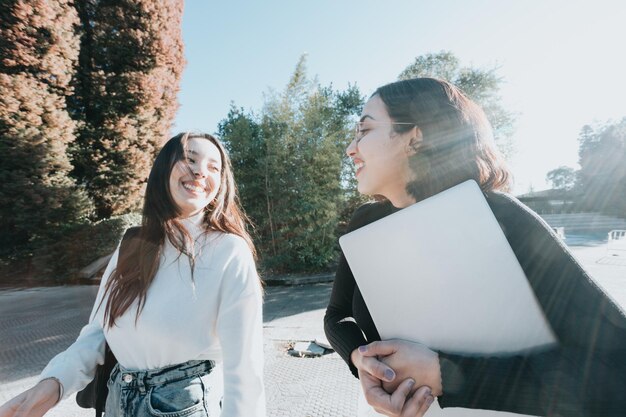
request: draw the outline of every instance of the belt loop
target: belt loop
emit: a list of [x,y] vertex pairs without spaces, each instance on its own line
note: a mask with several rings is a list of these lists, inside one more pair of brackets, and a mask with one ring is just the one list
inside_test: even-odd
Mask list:
[[146,381],[147,377],[146,373],[142,372],[137,375],[137,382],[139,390],[141,394],[145,394],[146,392]]

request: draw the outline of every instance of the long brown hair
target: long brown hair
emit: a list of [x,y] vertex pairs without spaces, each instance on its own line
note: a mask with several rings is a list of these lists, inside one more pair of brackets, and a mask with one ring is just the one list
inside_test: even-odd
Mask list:
[[422,134],[422,140],[417,146],[415,154],[410,157],[409,163],[415,178],[407,184],[407,192],[419,201],[469,179],[475,179],[484,192],[496,190],[508,191],[511,175],[495,145],[491,127],[482,109],[456,87],[446,81],[430,78],[416,78],[391,83],[377,89],[371,96],[378,95],[386,106],[388,113],[393,121],[407,124],[392,125],[393,130],[398,133],[404,133],[417,126]]
[[238,235],[246,241],[255,257],[256,253],[252,240],[246,229],[249,220],[240,206],[230,160],[222,144],[212,135],[200,133],[180,133],[169,140],[163,147],[156,158],[149,175],[145,194],[142,217],[142,225],[138,232],[124,244],[124,251],[120,249],[117,267],[110,276],[105,288],[105,294],[110,294],[106,303],[104,320],[109,327],[113,327],[117,318],[121,317],[137,300],[136,313],[136,320],[145,305],[147,291],[157,272],[166,237],[179,252],[179,256],[184,255],[189,258],[193,277],[194,257],[193,240],[180,221],[180,209],[173,200],[170,190],[169,181],[172,170],[178,161],[185,160],[188,139],[200,138],[209,140],[217,147],[221,155],[222,167],[219,190],[215,198],[204,210],[205,214],[203,222],[206,231],[218,231]]

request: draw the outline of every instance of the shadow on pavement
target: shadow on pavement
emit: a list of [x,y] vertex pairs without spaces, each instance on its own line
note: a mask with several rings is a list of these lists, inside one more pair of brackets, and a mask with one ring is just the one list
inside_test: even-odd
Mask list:
[[332,283],[323,283],[319,284],[298,286],[270,287],[266,288],[264,304],[264,322],[267,322],[305,312],[326,308],[329,300],[332,287]]

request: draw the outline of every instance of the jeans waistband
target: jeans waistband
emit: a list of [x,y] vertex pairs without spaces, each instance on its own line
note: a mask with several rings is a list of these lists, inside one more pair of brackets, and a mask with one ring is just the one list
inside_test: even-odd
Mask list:
[[142,389],[195,376],[200,376],[210,373],[215,366],[215,362],[211,360],[193,360],[184,363],[160,368],[140,371],[127,369],[118,364],[114,368],[111,375],[111,380],[118,382],[124,387],[131,388],[135,387]]

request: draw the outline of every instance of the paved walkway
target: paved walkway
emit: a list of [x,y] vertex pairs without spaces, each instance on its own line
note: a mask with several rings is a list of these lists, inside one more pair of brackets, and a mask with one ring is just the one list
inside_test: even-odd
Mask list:
[[[342,360],[334,353],[318,358],[295,358],[286,353],[289,346],[295,341],[310,341],[323,337],[323,313],[330,294],[331,284],[323,282],[297,286],[272,286],[267,288],[264,317],[265,354],[266,360],[265,372],[269,417],[347,417],[355,415],[358,383],[350,374]],[[38,373],[53,356],[71,343],[88,317],[96,291],[96,286],[81,286],[6,290],[0,291],[0,404],[33,384]],[[626,258],[607,257],[605,245],[572,248],[576,256],[594,276],[599,283],[626,309]],[[80,409],[71,397],[53,409],[49,416],[58,417],[92,417],[93,411]]]
[[[333,353],[319,358],[299,358],[288,355],[287,350],[295,342],[324,338],[322,324],[324,310],[329,297],[332,283],[320,283],[303,286],[283,286],[267,287],[264,312],[265,376],[267,384],[268,416],[354,416],[358,384],[337,354]],[[0,291],[0,404],[32,385],[40,371],[53,356],[71,344],[88,318],[97,289],[96,285],[95,286],[58,287]],[[92,417],[93,411],[80,409],[71,397],[54,408],[47,416],[60,417]]]

